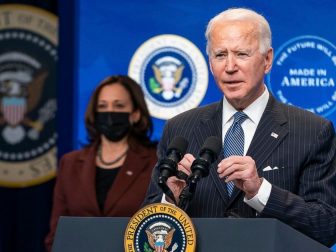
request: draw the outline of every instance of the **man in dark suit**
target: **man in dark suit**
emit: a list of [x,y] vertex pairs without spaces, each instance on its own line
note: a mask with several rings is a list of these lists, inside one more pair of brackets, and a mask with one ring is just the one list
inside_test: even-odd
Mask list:
[[[224,150],[210,168],[210,174],[198,182],[195,194],[186,212],[192,217],[226,217],[232,215],[243,217],[276,218],[329,247],[336,241],[336,172],[335,165],[336,141],[334,129],[331,122],[310,112],[277,102],[269,92],[264,82],[264,77],[271,69],[273,57],[273,50],[271,46],[271,33],[269,25],[265,18],[253,11],[245,9],[230,9],[219,14],[209,22],[206,33],[207,43],[207,51],[211,70],[218,86],[224,95],[222,101],[185,112],[167,121],[158,151],[160,160],[164,157],[169,143],[176,136],[183,136],[189,141],[188,152],[177,166],[179,170],[189,175],[191,165],[207,137],[216,135],[223,140]],[[244,112],[244,120],[239,123],[243,132],[243,154],[231,154],[224,153],[231,147],[225,143],[237,112]],[[157,186],[159,171],[156,165],[153,173],[145,204],[157,202],[173,202]],[[174,176],[168,179],[167,183],[177,201],[182,190],[186,185],[185,181]]]

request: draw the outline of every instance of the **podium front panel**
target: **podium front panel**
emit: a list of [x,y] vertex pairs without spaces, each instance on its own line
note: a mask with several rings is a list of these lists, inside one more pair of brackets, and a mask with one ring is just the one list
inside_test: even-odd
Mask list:
[[[220,251],[241,252],[243,251],[256,252],[294,252],[301,251],[326,252],[331,250],[276,219],[263,219],[257,218],[253,219],[235,218],[194,218],[193,221],[197,234],[197,252],[215,252]],[[124,234],[129,218],[97,217],[61,217],[58,224],[52,252],[124,252]]]

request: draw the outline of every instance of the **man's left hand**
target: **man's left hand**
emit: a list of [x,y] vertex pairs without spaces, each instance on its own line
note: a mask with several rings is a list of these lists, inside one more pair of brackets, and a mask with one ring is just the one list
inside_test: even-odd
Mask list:
[[225,178],[225,182],[233,181],[236,187],[245,192],[246,199],[250,199],[255,196],[258,192],[262,182],[258,175],[255,162],[251,157],[247,156],[230,156],[230,157],[223,159],[218,165],[217,171],[220,178]]

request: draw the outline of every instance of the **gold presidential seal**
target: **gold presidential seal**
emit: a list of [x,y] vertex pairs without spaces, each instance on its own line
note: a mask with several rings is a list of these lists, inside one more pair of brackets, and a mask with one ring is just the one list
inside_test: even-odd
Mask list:
[[149,205],[139,210],[130,220],[127,226],[124,237],[124,247],[126,252],[172,252],[176,251],[187,252],[194,252],[196,248],[196,233],[193,224],[188,216],[184,211],[177,207],[169,204],[158,203]]
[[54,177],[56,173],[56,127],[55,123],[56,105],[56,72],[58,37],[58,21],[56,16],[42,9],[26,5],[16,4],[2,4],[0,10],[0,186],[11,187],[25,187],[42,183]]

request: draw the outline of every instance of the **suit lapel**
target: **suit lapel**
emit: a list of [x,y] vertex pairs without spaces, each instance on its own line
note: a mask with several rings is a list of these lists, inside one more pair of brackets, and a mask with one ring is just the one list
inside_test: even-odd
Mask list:
[[109,190],[107,195],[106,200],[104,207],[104,215],[110,215],[119,200],[121,200],[123,195],[129,188],[137,179],[139,175],[146,167],[146,162],[144,162],[144,158],[149,155],[146,149],[139,145],[134,145],[128,151],[126,159],[117,176],[114,182]]
[[287,120],[282,110],[279,105],[271,95],[269,102],[258,126],[252,141],[247,153],[247,155],[251,156],[255,161],[259,172],[262,168],[262,166],[265,161],[273,152],[276,147],[281,143],[288,133],[288,129]]
[[[202,146],[207,137],[214,136],[221,137],[222,133],[222,124],[221,126],[222,118],[222,102],[215,104],[215,111],[212,111],[214,107],[210,107],[203,116],[204,117],[200,118],[200,122],[199,126],[194,129],[194,136],[197,142],[198,146]],[[196,154],[197,156],[199,150],[196,150]]]
[[97,200],[96,191],[96,184],[95,180],[96,176],[96,154],[97,144],[93,144],[92,146],[84,150],[81,154],[78,161],[81,164],[77,166],[78,168],[78,175],[81,182],[83,188],[83,192],[85,192],[85,194],[89,202],[90,203],[86,205],[91,205],[94,209],[98,216],[100,215],[100,211]]
[[[283,112],[278,103],[271,94],[269,100],[265,110],[257,128],[251,143],[246,155],[251,156],[254,160],[256,164],[260,176],[263,165],[266,160],[273,152],[276,147],[281,143],[288,133],[288,129],[287,120],[283,113]],[[232,203],[242,191],[235,188],[231,197],[228,208]]]
[[[222,118],[223,104],[222,100],[219,104],[218,102],[214,112],[213,107],[210,107],[208,111],[205,115],[201,120],[199,127],[195,128],[194,134],[195,138],[198,143],[198,146],[202,146],[207,138],[211,136],[216,136],[222,140]],[[216,161],[211,165],[209,174],[210,178],[214,182],[215,186],[219,193],[222,199],[227,203],[229,199],[226,190],[226,185],[219,177],[217,172],[217,168],[218,164],[224,157],[222,151],[221,151]]]

